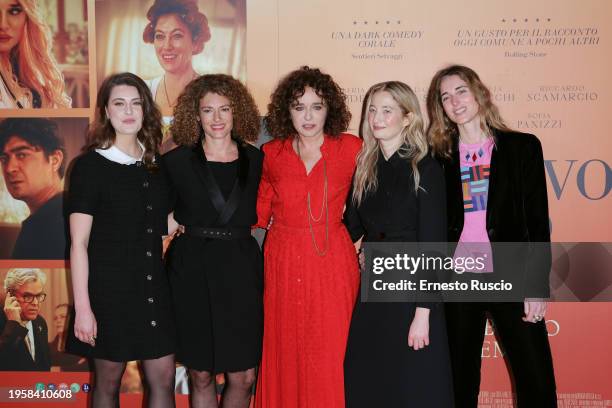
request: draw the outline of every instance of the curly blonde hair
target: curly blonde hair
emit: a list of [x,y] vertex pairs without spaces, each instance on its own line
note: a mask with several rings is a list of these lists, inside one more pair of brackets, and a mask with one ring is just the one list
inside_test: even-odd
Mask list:
[[[8,53],[0,58],[0,69],[9,74],[5,78],[7,85],[16,96],[24,96],[31,101],[33,107],[48,108],[71,108],[71,100],[65,92],[65,85],[64,78],[52,54],[52,36],[50,30],[43,17],[37,0],[18,0],[27,16],[26,23],[21,41]],[[40,106],[35,106],[34,93],[40,97]]]
[[238,80],[229,75],[221,74],[211,74],[201,76],[189,83],[180,96],[174,112],[174,119],[170,129],[174,141],[177,145],[190,146],[197,144],[203,138],[203,130],[199,118],[199,102],[207,93],[214,93],[228,98],[231,104],[233,121],[232,138],[244,142],[254,142],[258,139],[260,127],[260,114],[253,98],[248,89]]

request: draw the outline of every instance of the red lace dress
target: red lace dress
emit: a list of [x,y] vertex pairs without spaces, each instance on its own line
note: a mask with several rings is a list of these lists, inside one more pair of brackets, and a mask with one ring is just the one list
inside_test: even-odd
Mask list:
[[[305,166],[292,147],[291,140],[274,140],[262,146],[265,154],[257,204],[258,226],[264,228],[272,221],[264,245],[264,330],[263,353],[258,379],[255,407],[263,408],[344,408],[344,391],[343,364],[350,320],[359,285],[358,265],[353,244],[342,222],[343,209],[351,185],[357,154],[361,147],[361,140],[349,134],[343,134],[336,138],[326,136],[321,148],[322,157],[307,176]],[[327,218],[324,206],[324,186],[325,172],[327,176]],[[311,228],[309,224],[307,197],[309,191],[311,198]]]

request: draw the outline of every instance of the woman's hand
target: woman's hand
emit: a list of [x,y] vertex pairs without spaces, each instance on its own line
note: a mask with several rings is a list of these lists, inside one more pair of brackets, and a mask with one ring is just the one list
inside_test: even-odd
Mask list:
[[[175,220],[174,216],[174,212],[172,212],[168,214],[167,219],[168,236],[173,236],[181,225]],[[184,226],[183,228],[183,233],[184,231]]]
[[162,239],[162,258],[165,258],[165,255],[174,237],[173,235],[169,235],[167,236],[163,236]]
[[419,350],[429,345],[429,316],[430,310],[426,308],[417,307],[409,330],[408,339],[408,345],[415,350]]
[[185,227],[182,225],[178,225],[177,223],[177,227],[175,229],[172,234],[166,236],[162,236],[162,258],[165,258],[166,253],[172,241],[176,238],[185,233]]
[[362,272],[363,271],[365,270],[365,256],[364,252],[360,249],[358,253],[357,253],[359,268]]
[[97,323],[94,315],[90,308],[86,310],[78,311],[76,313],[75,324],[74,329],[76,337],[82,342],[90,344],[92,347],[95,346],[95,342],[97,335]]
[[360,271],[364,271],[365,267],[365,255],[361,243],[362,245],[362,239],[357,240],[359,241],[354,242],[355,249],[356,251],[359,269]]
[[547,307],[547,302],[542,299],[532,298],[528,298],[524,300],[524,310],[525,316],[521,319],[526,322],[536,323],[544,319]]

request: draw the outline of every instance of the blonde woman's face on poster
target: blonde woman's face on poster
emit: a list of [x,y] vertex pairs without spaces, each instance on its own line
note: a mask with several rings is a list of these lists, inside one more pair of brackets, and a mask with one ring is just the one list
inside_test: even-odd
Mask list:
[[62,307],[57,307],[54,312],[53,319],[56,330],[58,333],[63,332],[65,332],[68,315],[68,308],[65,306],[60,306]]
[[192,56],[194,51],[194,45],[191,33],[189,29],[176,14],[169,14],[160,16],[155,27],[154,41],[154,45],[157,57],[160,64],[164,71],[176,74],[186,71],[191,67]]
[[20,42],[23,35],[27,18],[26,14],[20,3],[16,0],[0,0],[0,53],[5,53],[9,52]]

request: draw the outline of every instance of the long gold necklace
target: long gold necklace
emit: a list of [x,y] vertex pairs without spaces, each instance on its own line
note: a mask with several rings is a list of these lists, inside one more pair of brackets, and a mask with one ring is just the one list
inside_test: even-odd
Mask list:
[[[323,162],[324,184],[323,193],[323,197],[319,216],[315,218],[312,213],[310,190],[307,193],[307,206],[309,227],[314,248],[317,254],[322,257],[326,255],[328,249],[329,237],[329,228],[328,197],[328,183],[326,167],[326,162],[324,157],[320,157]],[[316,240],[313,226],[313,222],[316,223],[322,219],[323,213],[325,213],[325,245],[323,250],[320,250]],[[302,160],[300,149],[300,142],[299,137],[296,141],[297,151],[299,159]]]
[[[162,79],[164,91],[168,107],[172,108],[176,106],[176,102],[173,104],[171,104],[169,96],[167,89],[165,78],[165,74],[164,74]],[[197,74],[194,72],[190,81],[190,82],[197,77]]]

